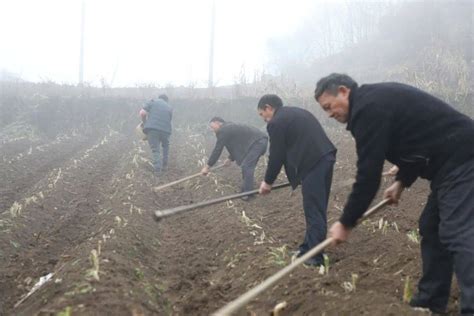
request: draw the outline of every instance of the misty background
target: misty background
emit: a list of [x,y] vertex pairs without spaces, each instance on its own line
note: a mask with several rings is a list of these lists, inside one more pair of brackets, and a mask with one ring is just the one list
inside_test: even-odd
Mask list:
[[[168,224],[157,224],[149,218],[153,210],[193,203],[237,191],[241,171],[235,166],[217,175],[185,183],[177,188],[152,193],[150,188],[201,171],[216,141],[208,123],[213,116],[266,129],[256,110],[261,95],[276,92],[287,105],[302,107],[314,113],[338,150],[334,171],[329,222],[338,217],[357,171],[355,141],[343,125],[328,117],[313,98],[316,81],[333,72],[347,73],[361,84],[385,81],[409,83],[441,98],[466,115],[474,117],[473,92],[474,0],[113,0],[0,0],[0,313],[21,315],[122,314],[138,315],[207,314],[291,259],[289,253],[304,226],[301,198],[286,191],[245,206],[238,202],[203,210]],[[429,183],[420,181],[407,193],[397,212],[389,211],[362,228],[357,251],[350,245],[331,258],[332,275],[312,276],[303,270],[246,308],[248,313],[267,314],[280,298],[289,302],[287,314],[376,314],[410,315],[418,313],[403,303],[412,281],[420,275],[417,220]],[[173,131],[170,141],[170,170],[157,179],[152,173],[150,146],[135,134],[143,104],[165,92],[173,109]],[[50,282],[16,308],[40,277],[55,272]],[[450,301],[450,314],[458,316],[459,295],[456,289]],[[255,173],[257,182],[263,178],[265,158]],[[386,187],[392,181],[385,177],[382,185]],[[360,275],[357,293],[355,271]]]
[[[344,72],[355,78],[360,84],[381,81],[397,81],[411,84],[440,97],[467,115],[474,116],[473,91],[474,1],[466,0],[307,1],[303,0],[283,1],[217,0],[187,1],[183,0],[169,1],[79,1],[35,1],[0,1],[0,128],[5,126],[3,140],[22,130],[14,126],[23,121],[35,135],[55,136],[62,127],[75,128],[96,122],[117,122],[117,107],[125,108],[128,118],[136,119],[136,112],[146,100],[155,97],[160,93],[167,93],[180,115],[176,116],[177,123],[206,122],[211,115],[225,114],[233,120],[263,125],[255,113],[256,102],[263,93],[277,93],[289,104],[308,108],[326,124],[334,124],[325,119],[312,97],[316,80],[332,72]],[[79,84],[81,9],[84,3],[84,52],[83,85]],[[210,58],[213,3],[215,7],[213,58]],[[212,60],[212,85],[210,81],[210,60]],[[198,107],[203,111],[188,111]]]
[[247,69],[249,73],[262,70],[267,62],[266,45],[269,38],[284,34],[289,36],[299,23],[301,17],[306,16],[311,1],[306,0],[286,1],[258,1],[202,0],[198,1],[182,0],[169,1],[131,0],[110,1],[70,0],[66,1],[50,0],[42,1],[21,0],[17,1],[1,1],[0,6],[0,26],[3,31],[0,47],[0,69],[30,81],[53,81],[58,83],[77,84],[80,47],[82,3],[85,7],[84,22],[84,81],[97,86],[104,82],[110,86],[133,86],[146,84],[207,86],[212,14],[212,8],[215,3],[214,68],[216,85],[231,84],[242,68]]

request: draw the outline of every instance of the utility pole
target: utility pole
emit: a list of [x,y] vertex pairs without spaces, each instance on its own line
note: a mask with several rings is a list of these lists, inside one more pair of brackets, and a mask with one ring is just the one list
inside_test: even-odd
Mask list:
[[214,54],[214,40],[215,20],[215,16],[216,12],[215,7],[215,0],[213,0],[212,4],[211,19],[211,24],[210,45],[209,66],[208,88],[212,91],[211,92],[212,94],[213,82],[213,74]]
[[79,71],[79,81],[78,83],[81,87],[83,84],[83,78],[84,58],[84,36],[85,16],[85,0],[82,0],[81,11],[81,29],[80,46],[80,50]]
[[112,87],[116,76],[119,64],[119,59],[117,58],[115,66],[113,73],[112,78],[110,82],[110,87]]

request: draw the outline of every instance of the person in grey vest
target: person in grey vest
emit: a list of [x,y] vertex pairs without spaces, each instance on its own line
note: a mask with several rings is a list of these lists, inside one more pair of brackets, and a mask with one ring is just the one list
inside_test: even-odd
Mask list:
[[445,312],[448,302],[453,273],[455,273],[461,293],[461,315],[474,315],[474,121],[434,96],[409,85],[392,82],[358,85],[350,76],[335,73],[319,80],[315,92],[315,98],[330,117],[345,125],[354,137],[357,151],[357,177],[341,217],[330,229],[330,236],[338,243],[347,240],[352,229],[369,206],[379,188],[384,161],[387,160],[399,167],[394,182],[383,194],[392,203],[397,203],[404,189],[410,187],[418,177],[429,180],[431,191],[419,220],[419,229],[421,237],[422,276],[418,285],[418,292],[409,303],[414,307],[428,308],[434,313],[441,314]]
[[[143,127],[143,131],[147,136],[148,142],[152,152],[154,170],[156,175],[157,175],[166,170],[168,164],[169,146],[169,139],[172,132],[172,123],[171,125],[173,111],[171,107],[168,103],[168,98],[165,94],[161,94],[157,100],[152,100],[147,103],[140,112],[144,124]],[[163,150],[162,159],[160,156],[160,146]]]
[[[254,174],[256,166],[260,157],[265,154],[267,148],[268,136],[257,128],[247,125],[228,122],[219,117],[215,117],[210,120],[210,127],[215,132],[217,139],[216,143],[211,155],[208,160],[207,165],[202,169],[201,173],[206,176],[209,172],[209,169],[216,163],[225,147],[229,153],[229,158],[224,162],[227,166],[231,161],[235,161],[237,165],[241,166],[243,182],[241,188],[241,192],[246,192],[254,189]],[[247,196],[241,199],[248,201],[249,197]]]
[[[269,194],[273,185],[283,165],[289,181],[294,190],[300,183],[302,187],[303,206],[306,224],[306,231],[303,243],[296,252],[297,258],[302,256],[326,238],[327,230],[327,208],[332,180],[333,170],[337,150],[328,137],[317,119],[307,110],[296,107],[284,106],[281,98],[273,94],[268,94],[261,97],[257,107],[259,114],[267,123],[267,130],[270,137],[270,154],[267,169],[259,190],[260,194]],[[305,262],[306,265],[321,267],[324,263],[323,254],[318,254]]]

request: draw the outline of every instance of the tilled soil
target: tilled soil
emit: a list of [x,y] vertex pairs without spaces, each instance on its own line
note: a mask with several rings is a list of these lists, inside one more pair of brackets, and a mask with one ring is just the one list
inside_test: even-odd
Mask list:
[[[0,207],[3,212],[0,217],[0,315],[7,315],[87,315],[207,315],[239,296],[291,262],[290,251],[296,250],[304,235],[305,227],[300,190],[281,189],[247,202],[236,200],[195,210],[156,222],[152,216],[154,210],[170,208],[238,192],[241,178],[239,167],[233,166],[219,170],[207,177],[199,177],[179,185],[156,192],[151,188],[200,171],[200,161],[212,147],[213,137],[188,127],[177,129],[172,138],[170,169],[158,179],[153,176],[150,166],[148,145],[135,139],[135,135],[117,131],[110,127],[101,129],[92,134],[74,133],[46,143],[22,141],[1,146]],[[428,193],[428,183],[419,180],[404,196],[399,206],[386,208],[354,229],[349,243],[326,250],[330,260],[328,273],[320,274],[317,269],[302,266],[243,308],[239,314],[268,315],[276,304],[285,301],[288,305],[282,315],[416,315],[425,313],[412,310],[402,300],[407,277],[413,290],[420,275],[419,245],[416,241],[417,220]],[[342,130],[328,130],[338,149],[338,159],[335,169],[328,217],[330,224],[339,217],[353,181],[356,160],[353,140]],[[22,300],[40,278],[54,272],[52,279],[27,298]],[[458,309],[458,291],[454,286],[449,312],[454,315]],[[265,163],[261,158],[256,175],[257,180],[262,179]],[[390,183],[391,179],[384,179],[383,188]],[[282,173],[278,181],[286,181]]]

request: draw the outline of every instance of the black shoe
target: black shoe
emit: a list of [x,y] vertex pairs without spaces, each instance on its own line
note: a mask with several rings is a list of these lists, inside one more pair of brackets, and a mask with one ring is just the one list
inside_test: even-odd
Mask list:
[[304,265],[314,267],[320,268],[322,265],[324,268],[324,263],[320,260],[313,257],[309,259],[304,262]]
[[440,315],[442,315],[446,314],[446,309],[444,308],[434,306],[430,306],[430,305],[427,300],[421,299],[417,296],[415,296],[410,300],[409,304],[411,307],[418,308],[423,308],[428,309],[433,313]]
[[255,196],[251,196],[247,195],[248,196],[244,196],[240,197],[240,199],[246,202],[248,202],[254,198],[255,198]]

